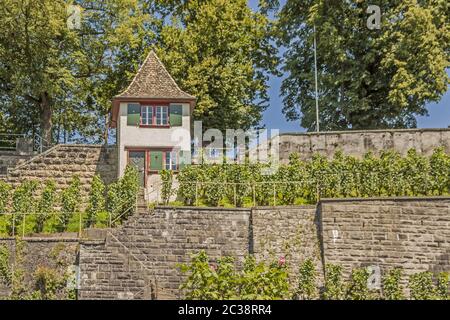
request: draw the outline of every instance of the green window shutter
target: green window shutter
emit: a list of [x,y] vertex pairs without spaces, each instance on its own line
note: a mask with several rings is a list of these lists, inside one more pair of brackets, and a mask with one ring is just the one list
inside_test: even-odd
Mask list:
[[162,170],[163,168],[163,152],[161,151],[150,151],[150,170],[156,171],[157,170]]
[[128,104],[127,109],[127,125],[132,126],[139,126],[140,122],[140,117],[141,109],[139,104]]
[[182,105],[170,105],[169,109],[170,115],[170,125],[173,126],[182,126]]

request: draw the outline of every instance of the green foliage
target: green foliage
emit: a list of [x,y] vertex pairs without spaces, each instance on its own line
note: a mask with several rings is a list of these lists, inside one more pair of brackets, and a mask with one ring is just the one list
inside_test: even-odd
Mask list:
[[449,192],[450,188],[450,156],[446,154],[443,147],[438,147],[440,148],[435,149],[430,159],[430,165],[429,180],[427,184],[430,189],[429,192],[433,195],[441,195]]
[[172,188],[173,184],[173,171],[164,169],[160,171],[160,175],[162,182],[161,194],[163,202],[166,206],[169,202],[171,196],[173,192]]
[[3,284],[9,287],[12,283],[12,271],[10,267],[10,252],[7,246],[1,244],[0,249],[0,279],[2,280]]
[[[6,245],[0,245],[0,280],[9,290],[9,295],[6,299],[17,300],[33,300],[40,299],[49,300],[65,298],[72,299],[76,298],[73,291],[65,287],[70,274],[66,270],[69,264],[67,259],[60,256],[60,252],[66,252],[65,245],[61,244],[57,245],[48,256],[48,261],[53,261],[55,266],[54,268],[46,266],[39,266],[34,270],[25,270],[25,247],[26,243],[17,239],[11,251]],[[14,259],[10,259],[11,255],[14,255]]]
[[56,295],[57,291],[64,287],[66,283],[64,279],[60,277],[56,270],[46,267],[39,266],[36,270],[34,274],[35,284],[35,289],[39,295],[35,295],[41,300],[52,300],[56,299]]
[[38,185],[37,181],[31,180],[22,182],[14,191],[13,194],[12,204],[13,214],[9,223],[8,228],[9,234],[15,234],[18,227],[23,220],[25,214],[28,215],[33,213],[35,209],[35,204],[34,193]]
[[183,168],[180,172],[177,177],[179,184],[177,195],[183,202],[186,205],[193,205],[195,204],[198,186],[198,181],[202,181],[200,175],[201,172],[198,166],[194,166],[190,165]]
[[210,299],[214,300],[233,299],[281,299],[289,297],[288,278],[286,266],[274,261],[268,265],[262,262],[258,264],[253,256],[246,257],[242,271],[237,271],[232,257],[223,257],[217,260],[216,264],[211,264],[205,251],[201,251],[193,256],[190,263],[181,265],[181,271],[189,274],[181,286],[181,289],[185,290],[185,295],[186,299]]
[[46,182],[37,206],[37,214],[35,222],[35,232],[39,233],[43,231],[45,222],[48,220],[49,216],[53,213],[54,209],[56,190],[56,186],[54,180],[48,180]]
[[340,265],[328,264],[326,266],[325,286],[323,294],[323,298],[327,300],[342,300],[344,297],[344,284],[342,278],[342,268]]
[[404,299],[403,290],[400,283],[402,276],[402,271],[399,267],[394,269],[390,270],[383,280],[383,294],[385,299],[388,300],[402,300]]
[[442,300],[448,300],[450,299],[449,286],[450,276],[448,272],[442,272],[438,274],[436,288],[436,293],[438,298]]
[[78,176],[74,176],[70,184],[66,189],[62,191],[61,198],[61,208],[59,220],[58,229],[61,232],[66,231],[70,220],[77,211],[80,203],[80,180]]
[[316,283],[317,279],[317,274],[314,263],[312,259],[307,259],[301,264],[299,268],[298,289],[297,294],[301,300],[311,300],[317,298],[317,290]]
[[403,157],[394,151],[384,151],[378,158],[369,152],[361,159],[345,155],[338,150],[331,161],[322,155],[316,154],[309,161],[302,161],[297,154],[291,154],[289,163],[280,165],[278,171],[271,175],[263,175],[264,166],[260,164],[219,164],[184,167],[178,176],[179,185],[177,196],[187,205],[194,205],[197,197],[197,203],[210,206],[227,205],[243,206],[256,204],[260,206],[265,205],[291,205],[299,203],[315,203],[320,198],[364,197],[385,196],[405,196],[448,195],[450,188],[450,156],[444,153],[442,148],[437,148],[431,157],[421,156],[413,148]]
[[92,181],[90,194],[89,197],[89,203],[86,211],[86,215],[84,223],[85,227],[89,227],[94,226],[96,222],[99,214],[105,210],[105,186],[99,175],[95,175]]
[[420,272],[410,276],[408,286],[409,286],[411,298],[415,300],[431,300],[436,298],[436,294],[435,287],[433,283],[433,274],[430,272]]
[[352,300],[367,300],[371,298],[370,293],[368,287],[368,279],[370,275],[369,271],[365,268],[356,269],[352,270],[350,282],[348,285],[346,295],[347,299]]
[[239,295],[238,299],[253,300],[281,300],[289,298],[289,288],[288,273],[286,264],[280,261],[256,262],[255,256],[247,256],[244,262],[244,268],[239,281]]
[[25,294],[26,290],[24,285],[25,275],[25,271],[23,270],[24,256],[25,246],[25,242],[21,241],[17,239],[13,248],[14,259],[10,258],[12,253],[8,247],[4,245],[0,245],[0,280],[9,288],[10,292],[10,299],[19,299]]
[[267,72],[274,71],[278,61],[273,45],[269,40],[271,35],[270,22],[266,15],[253,11],[245,0],[214,0],[206,1],[195,0],[191,1],[173,1],[175,7],[171,9],[173,20],[162,27],[158,38],[157,49],[158,54],[182,89],[198,98],[193,119],[203,121],[203,129],[216,128],[223,130],[231,128],[248,129],[258,124],[267,105]]
[[[73,1],[57,0],[24,1],[18,0],[5,0],[0,2],[0,14],[3,18],[0,23],[0,51],[1,95],[0,112],[6,115],[0,126],[4,124],[20,132],[39,132],[44,139],[51,143],[52,133],[65,141],[78,133],[84,138],[101,139],[101,130],[105,125],[104,118],[110,107],[110,99],[120,91],[131,77],[150,39],[154,25],[143,11],[141,0],[112,0],[104,1],[82,0]],[[67,6],[70,2],[82,7],[82,22],[80,30],[67,28]]]
[[318,76],[320,107],[320,129],[327,130],[416,127],[416,115],[427,115],[426,104],[432,101],[438,101],[447,90],[449,80],[446,70],[450,66],[449,55],[450,31],[448,27],[449,11],[445,1],[377,1],[383,16],[380,30],[370,30],[365,24],[370,15],[366,13],[367,5],[366,1],[307,1],[287,0],[280,12],[277,23],[279,32],[279,42],[287,48],[284,57],[284,71],[289,75],[282,81],[281,92],[284,104],[283,112],[288,120],[295,121],[301,118],[301,126],[310,130],[315,129],[314,70],[313,40],[315,35],[317,40]]
[[10,198],[11,186],[5,182],[1,180],[0,181],[0,213],[1,213],[5,212],[8,206],[9,200]]
[[121,222],[134,212],[134,209],[138,192],[140,188],[138,170],[132,166],[127,166],[123,176],[117,181],[108,186],[107,195],[107,210],[112,220],[120,220],[117,222]]

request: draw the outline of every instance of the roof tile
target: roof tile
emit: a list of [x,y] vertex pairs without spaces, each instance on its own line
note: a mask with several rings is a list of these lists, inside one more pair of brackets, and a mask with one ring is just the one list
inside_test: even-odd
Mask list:
[[148,55],[139,69],[137,73],[125,91],[124,91],[114,98],[127,98],[172,99],[170,98],[179,99],[195,100],[195,97],[181,90],[176,83],[157,56],[153,49]]

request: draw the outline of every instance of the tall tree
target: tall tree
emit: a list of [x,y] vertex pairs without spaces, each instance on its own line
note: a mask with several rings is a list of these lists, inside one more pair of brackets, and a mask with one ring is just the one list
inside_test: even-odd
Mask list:
[[270,42],[270,22],[266,15],[252,11],[245,0],[193,0],[189,1],[168,1],[170,11],[165,14],[172,19],[169,24],[163,26],[157,40],[157,53],[182,89],[198,98],[193,118],[204,121],[204,129],[211,128],[239,128],[246,129],[258,125],[268,102],[267,85],[267,72],[275,72],[277,61],[274,48]]
[[415,115],[427,115],[425,104],[432,101],[438,101],[446,91],[449,81],[446,70],[450,65],[450,32],[448,0],[378,0],[370,3],[381,7],[382,18],[380,30],[370,30],[367,26],[367,1],[343,1],[311,0],[303,1],[287,0],[279,15],[280,42],[286,46],[284,69],[288,74],[281,87],[284,100],[283,112],[288,120],[297,120],[301,117],[301,125],[310,130],[315,129],[315,107],[313,41],[313,26],[316,25],[321,128],[326,130],[382,128],[416,127]]
[[[148,34],[145,30],[147,19],[138,0],[107,0],[103,1],[85,0],[72,1],[58,0],[4,0],[0,4],[0,95],[3,99],[0,105],[5,122],[16,131],[25,132],[38,131],[48,144],[52,142],[52,131],[61,131],[84,136],[98,136],[100,124],[109,107],[109,98],[121,87],[128,77],[127,71],[136,61],[145,47],[144,43]],[[80,28],[70,29],[67,24],[68,14],[67,7],[70,3],[78,5],[83,9]],[[57,125],[53,126],[55,120]]]

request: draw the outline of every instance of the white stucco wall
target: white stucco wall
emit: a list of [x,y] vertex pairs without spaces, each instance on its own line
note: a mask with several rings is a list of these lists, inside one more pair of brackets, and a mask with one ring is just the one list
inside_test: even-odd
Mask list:
[[179,126],[167,128],[149,128],[127,125],[127,103],[121,103],[120,106],[117,124],[117,135],[118,157],[119,161],[118,165],[119,177],[123,175],[127,162],[127,155],[125,149],[126,147],[147,148],[156,148],[160,147],[165,148],[172,147],[176,147],[184,151],[190,151],[191,147],[190,126],[191,126],[190,115],[191,113],[189,104],[185,103],[176,103],[182,105],[182,126]]

